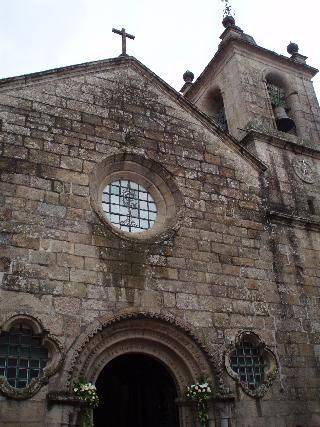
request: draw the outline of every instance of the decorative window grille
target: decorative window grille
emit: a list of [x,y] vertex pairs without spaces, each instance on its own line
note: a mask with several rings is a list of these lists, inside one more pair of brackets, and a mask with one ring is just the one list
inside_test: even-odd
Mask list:
[[232,370],[236,372],[239,376],[241,382],[245,383],[251,388],[255,388],[261,384],[264,380],[264,369],[265,365],[264,361],[259,352],[259,348],[249,341],[243,340],[237,348],[231,355],[230,363]]
[[147,190],[139,184],[129,180],[120,180],[111,183],[105,187],[102,197],[102,206],[105,213],[110,222],[116,227],[128,232],[141,232],[150,229],[154,224],[157,213],[157,209],[154,200]]
[[25,388],[33,378],[39,377],[48,360],[48,351],[41,343],[41,338],[34,335],[32,329],[23,324],[14,327],[8,332],[3,332],[0,337],[0,376],[4,376],[6,378],[10,385],[16,388]]

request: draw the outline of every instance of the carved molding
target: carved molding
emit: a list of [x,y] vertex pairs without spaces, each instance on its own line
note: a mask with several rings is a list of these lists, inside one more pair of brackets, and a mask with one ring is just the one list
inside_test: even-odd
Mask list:
[[[272,385],[274,381],[278,376],[278,366],[277,359],[275,355],[267,345],[263,342],[259,336],[251,331],[242,331],[235,337],[235,343],[229,346],[225,353],[225,366],[228,373],[241,387],[246,394],[252,397],[256,398],[260,398],[264,396]],[[261,355],[266,362],[264,374],[264,381],[258,386],[255,389],[249,388],[247,384],[241,381],[239,374],[234,371],[231,367],[230,363],[230,359],[231,355],[240,344],[244,337],[249,336],[255,343],[259,350]]]
[[23,313],[24,314],[18,314],[9,318],[5,322],[0,328],[0,332],[5,331],[7,332],[17,323],[23,322],[32,328],[33,332],[41,337],[42,345],[48,349],[49,353],[49,359],[47,365],[40,376],[31,380],[27,386],[23,388],[16,388],[10,385],[5,377],[0,377],[0,392],[6,396],[18,400],[22,400],[30,398],[40,390],[42,386],[48,383],[49,378],[57,372],[62,365],[63,361],[63,348],[60,342],[45,329],[40,321],[34,317]]
[[65,371],[62,377],[65,379],[64,390],[71,390],[73,383],[78,381],[79,377],[85,377],[89,380],[95,382],[101,371],[111,360],[120,355],[128,353],[142,353],[147,354],[157,359],[166,366],[176,382],[177,389],[180,394],[184,393],[185,387],[201,375],[206,375],[217,386],[223,395],[225,392],[222,377],[222,369],[215,355],[211,353],[205,345],[196,335],[190,326],[168,314],[163,314],[147,312],[127,311],[114,316],[101,318],[89,327],[78,339],[71,350],[65,366]]

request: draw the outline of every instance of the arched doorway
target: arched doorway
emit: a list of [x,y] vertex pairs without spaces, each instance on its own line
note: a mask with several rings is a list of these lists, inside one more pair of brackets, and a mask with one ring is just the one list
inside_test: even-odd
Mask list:
[[177,394],[175,383],[168,370],[154,358],[143,354],[126,354],[117,357],[107,364],[101,372],[97,380],[96,385],[100,400],[100,405],[94,412],[94,423],[95,427],[137,427],[179,427],[178,413],[175,401]]
[[[102,318],[89,327],[79,337],[66,361],[64,370],[65,374],[60,377],[66,380],[66,386],[72,391],[72,386],[82,378],[99,385],[98,381],[104,377],[105,384],[109,384],[104,374],[116,359],[124,357],[130,358],[134,355],[145,357],[144,361],[151,359],[155,364],[154,372],[161,368],[165,369],[165,373],[173,381],[177,398],[179,415],[177,427],[195,427],[194,410],[184,398],[184,394],[187,386],[195,381],[200,376],[206,377],[217,387],[223,391],[223,383],[220,369],[217,369],[218,361],[214,360],[215,356],[209,353],[206,347],[184,323],[175,319],[170,315],[130,311],[118,315]],[[97,426],[111,427],[108,418],[108,414],[104,412],[103,425],[101,420],[97,419]],[[66,408],[66,417],[72,416]],[[146,427],[153,427],[157,424],[151,424]],[[135,427],[131,422],[130,427]],[[75,418],[79,416],[74,414]]]

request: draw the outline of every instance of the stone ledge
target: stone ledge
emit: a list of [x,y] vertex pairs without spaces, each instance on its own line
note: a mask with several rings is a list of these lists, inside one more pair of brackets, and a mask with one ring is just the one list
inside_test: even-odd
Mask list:
[[[231,403],[235,401],[235,397],[234,395],[230,393],[231,394],[225,395],[219,394],[219,395],[207,399],[208,402],[217,403]],[[177,398],[175,399],[175,403],[179,406],[194,406],[196,403],[196,401],[182,397],[181,398]]]
[[258,139],[271,145],[277,146],[277,147],[290,150],[298,154],[310,155],[315,157],[320,158],[320,151],[316,148],[310,146],[304,145],[307,142],[300,139],[296,136],[275,131],[275,133],[265,130],[262,132],[258,130],[254,129],[248,129],[247,133],[244,137],[239,143],[245,147],[256,139]]
[[315,220],[307,218],[280,212],[278,211],[267,211],[266,214],[270,219],[275,221],[276,222],[286,223],[287,224],[291,226],[292,225],[300,227],[307,227],[311,229],[319,230],[320,228],[320,221],[319,219]]
[[51,392],[47,394],[47,399],[48,405],[61,404],[83,407],[81,406],[87,406],[86,402],[85,402],[78,397],[74,395],[67,392]]

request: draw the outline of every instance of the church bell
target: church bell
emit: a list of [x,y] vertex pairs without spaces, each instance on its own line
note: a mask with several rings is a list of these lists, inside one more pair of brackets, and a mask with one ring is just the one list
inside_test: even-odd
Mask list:
[[295,125],[294,121],[289,117],[288,116],[284,107],[280,106],[274,108],[274,114],[278,130],[282,131],[283,132],[287,132],[291,130]]

